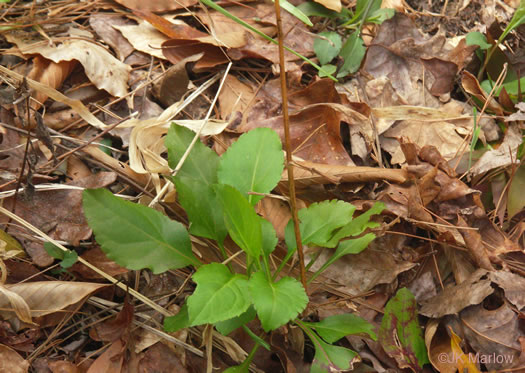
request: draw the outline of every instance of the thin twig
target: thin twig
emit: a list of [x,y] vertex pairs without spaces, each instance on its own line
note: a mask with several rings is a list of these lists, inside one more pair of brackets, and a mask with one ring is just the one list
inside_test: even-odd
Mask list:
[[284,54],[284,44],[279,0],[275,0],[275,7],[278,36],[279,57],[280,69],[280,75],[282,102],[283,121],[285,138],[286,162],[286,166],[288,173],[288,182],[290,198],[290,202],[292,217],[294,224],[294,229],[299,260],[301,283],[307,292],[306,270],[305,269],[304,256],[297,209],[296,202],[295,183],[293,173],[292,153],[291,144],[289,124],[288,102],[287,91],[287,84]]

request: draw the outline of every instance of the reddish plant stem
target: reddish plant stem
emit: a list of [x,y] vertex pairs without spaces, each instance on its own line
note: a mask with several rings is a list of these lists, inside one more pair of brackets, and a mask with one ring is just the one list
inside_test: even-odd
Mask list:
[[288,102],[287,89],[287,84],[284,53],[284,44],[279,0],[275,0],[275,7],[278,38],[280,73],[283,120],[285,140],[286,164],[288,175],[288,179],[291,211],[294,224],[294,229],[299,260],[301,283],[307,292],[307,287],[306,274],[304,260],[304,254],[299,226],[299,222],[296,203],[295,183],[293,173],[292,155],[289,124]]

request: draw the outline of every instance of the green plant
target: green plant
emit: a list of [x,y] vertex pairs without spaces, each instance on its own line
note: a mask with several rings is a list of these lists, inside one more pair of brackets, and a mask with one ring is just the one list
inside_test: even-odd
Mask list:
[[[178,194],[178,200],[185,210],[190,221],[189,233],[183,225],[148,207],[121,200],[104,189],[84,191],[84,211],[98,242],[109,258],[130,269],[148,268],[157,273],[190,265],[196,268],[193,279],[197,286],[177,315],[165,318],[165,329],[170,332],[190,326],[213,324],[220,333],[227,334],[241,326],[256,342],[254,349],[269,344],[246,327],[246,323],[257,317],[266,333],[292,321],[300,326],[316,346],[316,358],[312,372],[321,372],[324,367],[332,366],[347,369],[356,352],[330,344],[349,334],[364,334],[375,339],[375,335],[367,322],[353,315],[328,318],[318,323],[308,323],[297,318],[309,302],[306,292],[298,279],[279,274],[296,250],[291,223],[286,227],[286,239],[288,254],[277,269],[271,267],[269,259],[278,242],[273,225],[255,213],[254,205],[274,189],[281,177],[284,161],[280,139],[272,129],[258,128],[244,134],[220,157],[201,142],[197,142],[179,171],[173,178]],[[313,279],[341,256],[362,251],[376,236],[372,233],[363,234],[366,229],[378,225],[370,220],[371,215],[382,212],[383,204],[377,203],[367,212],[353,219],[355,207],[343,201],[327,201],[313,204],[299,211],[301,233],[304,245],[337,248],[331,258],[314,274]],[[223,242],[228,234],[245,255],[245,272],[235,273],[232,265],[221,263],[204,264],[192,253],[189,234],[215,240],[224,260],[230,260]],[[194,135],[189,129],[173,124],[166,138],[170,166],[175,167],[191,142]],[[253,352],[242,365],[228,370],[244,372],[253,357]]]
[[60,268],[59,272],[63,272],[69,268],[76,263],[78,258],[78,254],[74,251],[69,251],[65,252],[60,249],[53,244],[49,242],[44,242],[44,248],[49,255],[54,258],[60,260]]
[[[382,0],[357,0],[355,13],[345,8],[339,13],[327,9],[318,3],[310,2],[303,3],[298,7],[302,12],[308,16],[318,16],[332,19],[333,23],[332,27],[341,31],[338,32],[334,31],[325,31],[320,33],[314,42],[314,51],[320,62],[323,70],[319,70],[319,76],[323,77],[326,73],[335,74],[337,78],[341,78],[358,70],[364,57],[366,50],[361,34],[362,28],[365,23],[373,23],[380,24],[394,15],[395,11],[392,9],[381,9]],[[329,63],[337,56],[342,57],[343,63],[338,67]],[[346,41],[343,43],[339,32],[346,34]]]
[[[478,80],[481,81],[484,75],[486,69],[493,55],[508,35],[508,34],[521,25],[525,23],[525,0],[520,0],[520,4],[516,10],[511,20],[498,39],[492,44],[488,42],[486,36],[477,31],[468,33],[466,37],[466,45],[478,45],[480,49],[476,52],[483,64],[477,76]],[[525,77],[523,80],[518,77],[514,71],[510,71],[503,83],[503,86],[509,95],[514,97],[518,96],[518,87],[525,87]],[[488,92],[490,92],[493,86],[493,81],[489,78],[481,83],[481,86]],[[498,97],[501,88],[494,94]],[[519,79],[521,83],[517,83]]]
[[417,308],[417,303],[413,294],[407,288],[401,288],[387,303],[379,332],[379,340],[385,351],[398,362],[400,368],[409,368],[413,372],[422,371],[424,365],[429,363],[426,347],[421,328],[418,321]]

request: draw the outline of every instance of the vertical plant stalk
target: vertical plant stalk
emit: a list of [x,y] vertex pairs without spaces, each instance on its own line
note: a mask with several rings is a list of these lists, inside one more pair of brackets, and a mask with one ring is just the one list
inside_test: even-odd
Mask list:
[[299,222],[296,203],[295,185],[293,171],[291,143],[290,137],[289,122],[287,87],[284,53],[284,44],[279,0],[275,0],[275,7],[278,38],[280,73],[283,120],[285,140],[286,162],[286,166],[288,174],[288,181],[290,197],[290,203],[297,248],[299,259],[301,282],[307,293],[306,273],[304,259],[304,254],[299,226]]

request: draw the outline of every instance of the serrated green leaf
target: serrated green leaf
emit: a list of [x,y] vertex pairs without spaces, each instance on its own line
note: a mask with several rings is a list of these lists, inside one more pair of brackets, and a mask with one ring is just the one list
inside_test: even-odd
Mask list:
[[167,317],[165,317],[164,322],[164,331],[170,333],[175,332],[190,326],[188,310],[187,304],[184,304],[176,315]]
[[183,176],[176,176],[174,179],[179,201],[189,217],[190,223],[189,232],[194,235],[213,239],[222,244],[227,234],[227,230],[224,222],[223,211],[222,207],[212,187],[203,183],[199,180]]
[[[308,245],[312,244],[323,247],[335,247],[338,242],[333,242],[332,238],[338,229],[350,223],[356,207],[343,201],[332,200],[312,204],[307,208],[299,210],[298,215],[300,222],[300,228],[303,244]],[[285,229],[285,240],[289,249],[296,249],[294,229],[293,231],[293,223],[291,219]]]
[[385,204],[381,202],[375,202],[370,209],[363,213],[359,216],[355,218],[336,232],[329,242],[327,247],[335,247],[341,239],[348,237],[360,235],[363,232],[368,228],[376,228],[379,224],[370,220],[371,216],[379,214],[384,210]]
[[332,262],[337,260],[343,256],[351,254],[357,254],[364,250],[368,246],[370,242],[374,240],[376,236],[372,233],[368,233],[363,236],[358,238],[345,240],[340,243],[337,248],[333,256],[329,261]]
[[228,185],[223,185],[219,184],[214,187],[224,212],[224,217],[226,226],[231,238],[248,254],[255,258],[259,258],[262,252],[262,235],[261,220],[250,203],[246,199],[238,190]]
[[318,33],[320,37],[316,37],[313,44],[314,51],[321,64],[321,65],[325,65],[334,59],[338,54],[341,49],[342,45],[342,41],[341,37],[337,32],[330,31]]
[[344,61],[343,65],[337,75],[338,78],[354,73],[358,71],[362,61],[366,52],[363,40],[359,36],[357,32],[354,32],[348,37],[343,46],[341,50],[340,55]]
[[181,223],[171,220],[160,212],[145,206],[122,200],[105,189],[83,191],[83,208],[89,225],[93,230],[97,241],[108,257],[120,265],[133,270],[148,268],[157,274],[164,272],[169,269],[176,269],[191,265],[199,266],[200,263],[193,254],[189,234]]
[[476,45],[480,47],[480,49],[485,50],[489,49],[493,46],[489,43],[488,43],[486,38],[483,34],[478,31],[473,31],[475,32],[470,32],[466,35],[465,40],[466,38],[466,45]]
[[[217,173],[219,162],[219,156],[199,140],[195,144],[184,164],[174,179],[177,190],[179,201],[189,217],[190,223],[190,232],[195,235],[213,239],[222,244],[227,233],[224,223],[222,209],[211,186],[217,183]],[[167,148],[170,167],[175,168],[184,153],[195,135],[192,131],[184,127],[172,124],[168,132],[165,142]]]
[[337,346],[334,346],[326,343],[316,336],[312,336],[316,339],[313,341],[315,348],[314,360],[309,373],[320,373],[344,371],[352,369],[353,363],[359,361],[357,353],[349,349]]
[[321,321],[316,323],[304,322],[303,323],[310,327],[315,329],[318,334],[326,341],[329,343],[333,343],[348,335],[366,335],[375,341],[377,337],[374,331],[374,327],[372,324],[360,317],[352,314],[341,314],[327,317]]
[[223,335],[227,335],[241,326],[246,324],[254,319],[256,315],[256,312],[253,306],[250,306],[245,312],[238,316],[234,318],[216,323],[215,328]]
[[276,186],[280,179],[284,166],[284,157],[280,140],[276,132],[268,128],[257,128],[244,134],[233,144],[228,149],[223,155],[220,162],[218,173],[218,177],[219,183],[231,185],[244,194],[250,203],[254,205],[264,196],[256,195],[248,195],[247,192],[268,193]]
[[247,310],[251,303],[249,292],[248,279],[245,275],[231,273],[227,266],[219,263],[212,263],[200,267],[193,276],[193,280],[197,285],[196,289],[187,301],[190,326],[205,324],[212,324],[220,321],[224,321],[238,316]]
[[[211,149],[207,147],[198,139],[177,175],[190,177],[209,185],[217,183],[217,172],[220,159],[218,155]],[[168,160],[171,168],[175,168],[195,136],[194,132],[184,127],[172,123],[165,140],[165,145],[168,151]]]
[[260,219],[261,223],[262,233],[262,250],[264,255],[269,256],[273,251],[278,243],[278,239],[276,235],[276,231],[271,223],[265,219],[261,217]]
[[413,371],[421,371],[424,364],[429,363],[425,343],[422,334],[422,330],[419,325],[417,311],[417,304],[415,298],[408,289],[402,288],[396,294],[386,305],[384,314],[379,332],[379,341],[387,354],[396,360],[400,368],[409,368]]
[[68,252],[64,252],[64,257],[60,263],[60,266],[65,269],[69,268],[75,264],[77,262],[78,258],[78,254],[74,251],[66,251]]
[[64,251],[50,242],[44,242],[44,248],[48,255],[49,255],[55,259],[62,260],[64,257]]
[[267,278],[264,272],[260,271],[252,275],[249,281],[252,300],[264,330],[268,332],[277,328],[285,324],[294,318],[305,309],[308,302],[308,297],[301,283],[290,277],[282,277],[278,282],[273,282]]

